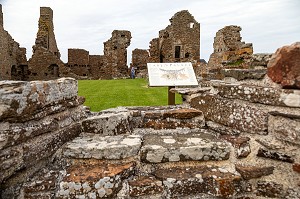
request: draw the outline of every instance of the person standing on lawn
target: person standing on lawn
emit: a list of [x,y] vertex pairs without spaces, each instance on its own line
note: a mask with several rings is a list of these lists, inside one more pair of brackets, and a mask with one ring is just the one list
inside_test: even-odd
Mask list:
[[135,79],[135,69],[133,65],[131,68],[131,79]]

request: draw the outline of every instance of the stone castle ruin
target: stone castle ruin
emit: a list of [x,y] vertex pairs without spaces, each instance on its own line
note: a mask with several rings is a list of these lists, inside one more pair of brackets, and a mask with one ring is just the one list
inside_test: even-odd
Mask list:
[[[262,79],[250,78],[228,82],[225,78],[221,80],[200,80],[198,88],[176,88],[172,90],[179,93],[183,96],[183,105],[159,107],[120,107],[92,113],[87,107],[83,106],[84,98],[77,96],[77,80],[69,78],[46,81],[0,81],[0,195],[2,199],[19,198],[130,198],[251,198],[287,198],[298,199],[300,195],[300,149],[299,145],[300,135],[300,105],[298,61],[300,50],[300,42],[280,49],[274,54],[268,65],[268,74]],[[283,79],[281,85],[274,82],[283,72],[287,72],[295,79]],[[295,82],[294,89],[283,89],[287,82]],[[278,64],[285,60],[286,65]],[[232,69],[239,73],[240,69]]]
[[[152,107],[118,107],[93,113],[83,105],[85,99],[77,95],[78,83],[74,78],[62,78],[45,81],[0,81],[0,198],[9,199],[54,198],[58,199],[81,198],[122,198],[127,199],[196,198],[215,199],[219,198],[252,199],[282,198],[293,199],[300,199],[300,64],[300,42],[280,48],[268,59],[269,55],[252,55],[252,45],[235,50],[214,44],[215,52],[223,54],[227,61],[216,59],[220,65],[219,76],[202,77],[199,81],[199,86],[192,88],[176,88],[171,90],[182,95],[183,104],[174,106]],[[114,68],[108,68],[113,76],[123,74],[124,53],[130,39],[130,31],[114,31],[111,39],[104,43],[104,55],[89,55],[88,51],[81,49],[69,49],[69,65],[65,65],[66,71],[79,77],[92,74],[103,63],[114,63]],[[190,59],[195,56],[194,51],[184,44],[167,37],[152,39],[148,58],[145,51],[136,50],[135,54],[143,54],[145,59],[153,60]],[[23,65],[15,59],[16,52],[23,52],[2,27],[3,44],[14,48],[0,49],[6,64],[9,76],[10,64]],[[50,35],[42,32],[35,46],[35,53],[43,50],[45,58],[59,58],[59,51],[49,51],[55,47],[49,47],[43,38]],[[175,14],[170,23],[176,25],[176,16],[183,16],[187,28],[191,28],[191,16],[184,11],[180,15]],[[243,58],[243,64],[234,67],[225,65]],[[179,59],[175,57],[176,45],[180,46]],[[162,33],[173,34],[169,25]],[[235,43],[241,41],[235,32]],[[64,73],[58,64],[59,75]],[[11,55],[5,49],[13,49]],[[56,74],[54,70],[46,77]],[[40,74],[50,73],[47,69]],[[189,57],[185,57],[186,52],[190,52]]]

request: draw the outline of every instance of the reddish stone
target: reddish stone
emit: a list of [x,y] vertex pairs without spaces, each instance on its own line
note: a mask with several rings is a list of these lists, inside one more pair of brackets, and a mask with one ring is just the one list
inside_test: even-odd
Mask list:
[[297,42],[289,46],[284,46],[278,49],[274,55],[272,57],[269,63],[268,64],[268,70],[267,74],[274,82],[279,83],[284,87],[282,88],[295,88],[300,89],[300,42]]
[[293,170],[299,173],[300,173],[300,164],[299,163],[295,163],[295,165],[294,163],[292,167],[293,169]]
[[243,178],[247,180],[255,178],[257,178],[268,175],[273,174],[274,167],[273,166],[267,167],[248,166],[244,166],[240,165],[236,164],[238,165],[235,165],[236,170],[240,173]]
[[257,156],[259,157],[263,157],[272,159],[281,161],[285,162],[294,163],[294,159],[290,156],[286,154],[284,154],[280,152],[274,151],[270,151],[260,148],[258,151]]
[[251,152],[251,150],[249,142],[247,142],[251,139],[247,137],[242,137],[227,135],[222,135],[221,138],[224,139],[232,144],[236,149],[235,151],[237,158],[244,158],[248,156]]

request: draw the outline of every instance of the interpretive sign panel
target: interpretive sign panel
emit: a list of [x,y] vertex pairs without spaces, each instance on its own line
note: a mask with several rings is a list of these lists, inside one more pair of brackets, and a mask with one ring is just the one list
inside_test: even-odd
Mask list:
[[190,62],[187,62],[183,63],[147,63],[148,72],[149,78],[149,86],[185,86],[198,85],[198,83],[191,63]]

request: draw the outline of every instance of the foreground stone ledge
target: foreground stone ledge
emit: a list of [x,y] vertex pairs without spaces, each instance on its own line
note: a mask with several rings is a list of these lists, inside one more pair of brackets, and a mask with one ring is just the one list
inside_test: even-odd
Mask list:
[[191,107],[195,108],[202,111],[204,113],[206,120],[210,120],[216,123],[218,123],[237,130],[250,133],[267,134],[267,129],[268,113],[265,111],[253,105],[248,105],[241,102],[229,100],[218,96],[213,94],[204,94],[199,96],[195,97],[191,100]]
[[195,160],[199,161],[216,160],[224,160],[229,158],[230,152],[230,148],[228,144],[222,141],[215,139],[212,135],[206,134],[188,134],[184,135],[145,135],[143,145],[140,152],[141,161],[148,163],[174,162],[182,161]]
[[115,198],[117,193],[122,187],[122,181],[132,175],[135,165],[133,162],[125,163],[113,164],[108,161],[88,160],[87,162],[83,161],[77,163],[67,168],[62,180],[59,184],[59,189],[55,197],[60,199],[67,198],[74,198],[78,197],[93,198]]
[[[78,105],[83,102],[77,99],[77,92],[78,88],[76,80],[71,78],[62,78],[57,80],[45,81],[19,82],[7,81],[0,81],[0,120],[12,120],[27,121],[33,118],[39,117],[37,115],[43,115],[52,113],[67,107],[73,107]],[[41,112],[47,112],[44,114]]]
[[216,167],[200,166],[197,167],[179,168],[161,169],[154,172],[154,175],[159,179],[163,181],[163,183],[171,196],[175,197],[189,195],[204,193],[215,196],[220,196],[226,198],[231,197],[241,192],[245,191],[245,187],[243,182],[240,176],[231,173],[225,169]]
[[138,135],[126,135],[110,136],[106,136],[102,137],[101,135],[97,134],[83,134],[83,135],[66,144],[63,150],[64,156],[71,158],[84,158],[107,159],[123,159],[129,157],[136,156],[140,150],[142,139],[142,137]]

